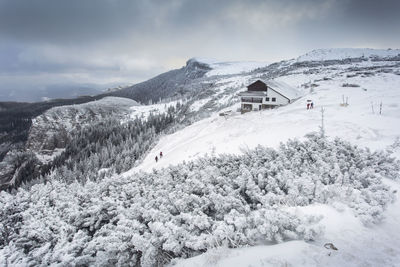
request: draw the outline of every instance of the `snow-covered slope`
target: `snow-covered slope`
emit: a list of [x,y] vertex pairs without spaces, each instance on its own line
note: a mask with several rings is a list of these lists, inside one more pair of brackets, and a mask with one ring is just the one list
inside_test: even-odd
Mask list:
[[[292,104],[278,109],[240,114],[237,110],[239,103],[224,109],[226,116],[217,114],[197,122],[173,134],[162,137],[139,166],[124,174],[130,176],[139,170],[147,172],[194,159],[207,154],[231,153],[239,154],[258,145],[277,147],[280,143],[290,138],[302,139],[305,134],[318,130],[321,125],[321,108],[324,108],[324,122],[326,133],[329,138],[340,137],[362,147],[368,147],[373,150],[389,149],[400,159],[400,63],[381,60],[355,63],[337,63],[319,68],[303,66],[299,68],[286,63],[277,67],[282,74],[276,79],[301,89],[305,96]],[[324,236],[314,242],[294,241],[279,244],[237,249],[215,249],[195,258],[175,261],[180,266],[326,266],[396,266],[400,261],[399,241],[400,237],[395,230],[400,222],[400,205],[398,201],[386,211],[386,220],[378,225],[367,227],[344,206],[318,205],[297,208],[296,212],[324,216],[322,224],[325,228]],[[338,56],[340,51],[335,51],[335,56],[323,55],[322,60],[343,59],[345,55]],[[399,183],[385,180],[399,196]],[[316,104],[313,110],[307,110],[305,102],[310,99]],[[325,249],[324,243],[333,243],[339,250]],[[164,157],[156,163],[153,159],[162,150]],[[378,54],[383,57],[396,55],[397,51],[389,54]],[[247,77],[247,81],[254,79],[256,75]],[[314,57],[302,57],[306,61]],[[370,53],[376,56],[376,50]],[[364,55],[370,50],[364,50]],[[355,58],[359,55],[352,53]]]
[[[318,68],[303,66],[299,68],[286,67],[288,71],[278,65],[277,69],[282,69],[282,75],[278,76],[277,81],[282,81],[302,91],[305,96],[293,104],[273,110],[266,110],[259,112],[254,112],[241,115],[237,110],[240,106],[235,93],[245,89],[247,84],[259,77],[263,78],[263,74],[246,74],[215,80],[213,87],[213,95],[208,98],[192,103],[192,109],[197,110],[209,104],[208,100],[212,99],[223,107],[225,93],[229,91],[229,103],[237,101],[234,105],[227,107],[224,111],[232,111],[231,115],[222,117],[216,113],[211,117],[197,122],[181,131],[163,137],[138,168],[149,172],[152,168],[158,168],[196,158],[207,153],[240,153],[241,149],[254,147],[258,145],[275,146],[289,138],[300,138],[310,131],[318,131],[321,120],[320,108],[325,107],[325,124],[328,135],[342,137],[359,145],[366,146],[376,149],[382,149],[392,144],[400,135],[400,64],[392,61],[375,61],[332,65]],[[352,49],[332,49],[331,52],[336,56],[345,51],[355,57],[360,53],[379,55],[390,54],[394,55],[396,50]],[[162,150],[165,155],[172,155],[165,158],[156,165],[153,161],[153,156]],[[313,101],[316,107],[312,110],[306,110],[306,102],[309,98]],[[211,60],[202,60],[209,64],[216,64]],[[340,105],[347,100],[349,106]],[[325,59],[333,58],[328,55]],[[382,102],[382,110],[379,109]]]
[[255,69],[267,66],[269,63],[265,62],[249,61],[227,62],[220,62],[216,60],[203,58],[193,58],[195,60],[206,64],[212,69],[206,73],[207,77],[223,75],[231,75],[249,72]]
[[356,48],[355,48],[338,48],[334,49],[317,49],[303,55],[297,58],[297,62],[308,61],[335,60],[339,60],[355,58],[374,58],[378,57],[381,58],[385,58],[399,56],[400,52],[400,49],[389,49],[385,50],[381,49]]
[[[164,136],[144,160],[138,168],[149,172],[152,168],[159,168],[196,158],[208,153],[240,153],[241,149],[252,148],[260,144],[275,147],[289,138],[300,138],[312,131],[318,131],[321,120],[321,107],[325,107],[325,123],[327,136],[339,136],[361,146],[367,146],[373,149],[383,149],[392,144],[400,135],[400,89],[400,75],[381,73],[371,77],[359,77],[347,78],[345,73],[331,80],[323,80],[318,82],[319,86],[315,88],[313,93],[309,93],[304,97],[292,104],[278,109],[242,114],[237,112],[238,104],[226,109],[234,111],[232,115],[222,117],[216,114],[209,118],[199,121],[188,127],[171,135]],[[279,78],[294,86],[307,82],[310,76],[302,74],[295,74]],[[160,150],[165,154],[163,160],[155,164],[154,157]],[[312,110],[306,110],[306,99],[312,99],[316,107]],[[361,87],[341,87],[346,82],[357,84]],[[341,106],[343,96],[348,99],[349,106],[345,107]],[[321,78],[327,73],[314,75],[314,79]],[[378,113],[382,102],[382,114]]]

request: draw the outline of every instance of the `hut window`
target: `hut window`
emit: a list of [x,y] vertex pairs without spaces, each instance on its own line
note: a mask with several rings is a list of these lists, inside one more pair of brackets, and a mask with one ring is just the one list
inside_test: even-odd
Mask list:
[[272,99],[272,102],[276,102],[276,98],[274,96]]
[[270,100],[269,97],[266,97],[266,101],[269,101]]

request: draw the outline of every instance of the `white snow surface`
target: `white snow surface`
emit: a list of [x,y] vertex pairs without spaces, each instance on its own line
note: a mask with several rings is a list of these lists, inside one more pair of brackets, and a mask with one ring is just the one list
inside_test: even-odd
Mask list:
[[298,62],[309,61],[334,60],[342,60],[348,58],[354,58],[367,57],[365,58],[374,57],[379,57],[383,58],[396,56],[400,54],[400,49],[381,49],[359,48],[335,48],[333,49],[317,49],[305,54],[301,56],[296,59]]
[[250,61],[240,61],[224,62],[220,62],[214,59],[204,58],[194,58],[196,61],[204,63],[208,65],[213,69],[209,71],[206,74],[208,77],[220,75],[228,75],[244,73],[269,65],[270,64],[266,62]]
[[[309,132],[318,131],[321,124],[321,108],[324,107],[324,123],[328,138],[340,137],[362,147],[368,147],[374,151],[391,147],[396,157],[400,159],[400,144],[400,129],[400,75],[396,75],[398,69],[391,73],[378,72],[371,76],[358,75],[354,77],[346,77],[350,72],[342,72],[345,66],[339,66],[333,70],[328,68],[317,74],[305,74],[300,70],[276,79],[295,87],[312,82],[320,85],[312,89],[302,89],[305,95],[292,104],[272,110],[266,110],[241,114],[236,111],[240,104],[224,109],[233,111],[223,118],[217,114],[197,122],[175,133],[163,136],[140,165],[123,175],[131,175],[138,171],[150,171],[197,158],[205,155],[227,153],[240,154],[247,149],[262,145],[275,148],[290,138],[302,139]],[[400,266],[400,232],[397,230],[400,224],[400,205],[397,201],[386,210],[386,219],[378,225],[365,227],[355,215],[342,205],[332,206],[322,204],[293,208],[292,212],[303,214],[319,214],[325,216],[321,223],[325,228],[325,235],[314,242],[294,241],[235,249],[219,248],[190,259],[179,259],[172,262],[176,266]],[[398,182],[385,180],[399,196],[400,186]],[[311,110],[306,109],[307,98],[313,100],[315,107]],[[333,243],[338,249],[337,251],[324,248],[324,243]],[[156,164],[154,158],[161,150],[164,155]],[[342,87],[344,83],[356,84],[360,87]],[[343,97],[348,98],[348,106],[341,106]],[[366,62],[360,62],[358,66],[364,66]],[[382,114],[378,113],[382,102]]]

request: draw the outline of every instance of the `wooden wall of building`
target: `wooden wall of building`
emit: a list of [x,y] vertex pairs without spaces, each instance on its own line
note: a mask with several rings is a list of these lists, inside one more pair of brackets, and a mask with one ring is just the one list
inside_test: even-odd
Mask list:
[[253,83],[248,86],[247,85],[248,91],[267,91],[267,85],[263,82],[259,80],[257,80],[257,81]]

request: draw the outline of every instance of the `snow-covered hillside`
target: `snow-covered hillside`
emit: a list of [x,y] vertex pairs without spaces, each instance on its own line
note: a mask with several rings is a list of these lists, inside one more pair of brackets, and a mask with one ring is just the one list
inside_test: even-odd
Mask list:
[[[393,144],[400,135],[400,75],[392,73],[374,72],[370,75],[359,74],[355,71],[346,71],[345,69],[333,70],[326,68],[315,74],[304,74],[302,69],[277,79],[296,87],[309,83],[314,85],[307,89],[302,87],[305,96],[292,104],[278,109],[247,113],[242,115],[238,111],[239,103],[225,109],[232,111],[232,115],[222,117],[217,114],[195,123],[184,129],[173,134],[163,137],[150,153],[138,169],[149,171],[153,168],[159,168],[196,158],[206,154],[217,153],[240,153],[242,149],[252,148],[260,144],[275,147],[289,138],[301,138],[307,133],[318,130],[321,123],[321,107],[325,108],[325,123],[327,135],[333,137],[338,136],[350,141],[357,145],[369,147],[373,149],[383,149]],[[313,110],[306,110],[306,102],[309,98],[316,104]],[[155,165],[154,157],[161,150],[165,157]],[[343,87],[345,83],[358,85],[358,87]],[[339,105],[343,102],[343,98],[349,102],[347,107]],[[379,114],[382,102],[382,114]]]
[[227,75],[231,75],[249,72],[255,69],[267,66],[269,63],[265,62],[249,61],[227,62],[221,62],[217,60],[213,59],[201,58],[194,58],[191,59],[206,64],[212,69],[205,74],[209,77],[214,76]]
[[400,54],[400,49],[385,49],[387,50],[379,49],[357,48],[338,48],[334,49],[317,49],[305,54],[301,56],[296,59],[298,62],[307,61],[335,60],[339,60],[357,58],[385,58],[399,56]]
[[[162,137],[139,166],[123,175],[130,178],[138,170],[148,172],[185,161],[190,161],[205,155],[225,153],[240,154],[258,145],[262,145],[275,148],[290,138],[303,139],[304,135],[313,131],[318,131],[321,124],[321,108],[324,108],[324,121],[326,133],[330,139],[340,137],[356,145],[374,150],[390,149],[400,159],[400,64],[390,61],[364,62],[333,65],[318,68],[304,67],[292,69],[276,79],[301,89],[305,96],[292,104],[278,109],[243,114],[237,113],[238,104],[225,108],[228,115],[224,116],[217,114],[197,122],[173,134]],[[374,266],[396,266],[400,261],[398,248],[400,236],[394,233],[396,228],[400,223],[399,203],[398,201],[386,211],[386,220],[382,223],[371,227],[362,225],[359,219],[342,206],[316,205],[299,208],[295,212],[325,216],[321,223],[325,228],[325,235],[315,242],[293,241],[280,244],[238,249],[217,249],[192,259],[177,261],[178,266],[241,266],[245,265],[258,266],[338,266],[342,265],[353,266],[367,265]],[[298,58],[302,61],[353,58],[377,55],[382,57],[398,55],[398,50],[354,50],[346,49],[314,52]],[[399,191],[399,183],[385,180],[393,190]],[[324,248],[324,243],[332,243],[338,247],[338,251]],[[311,110],[306,109],[307,99],[313,100],[316,106]],[[156,163],[153,157],[163,151],[163,158]]]

